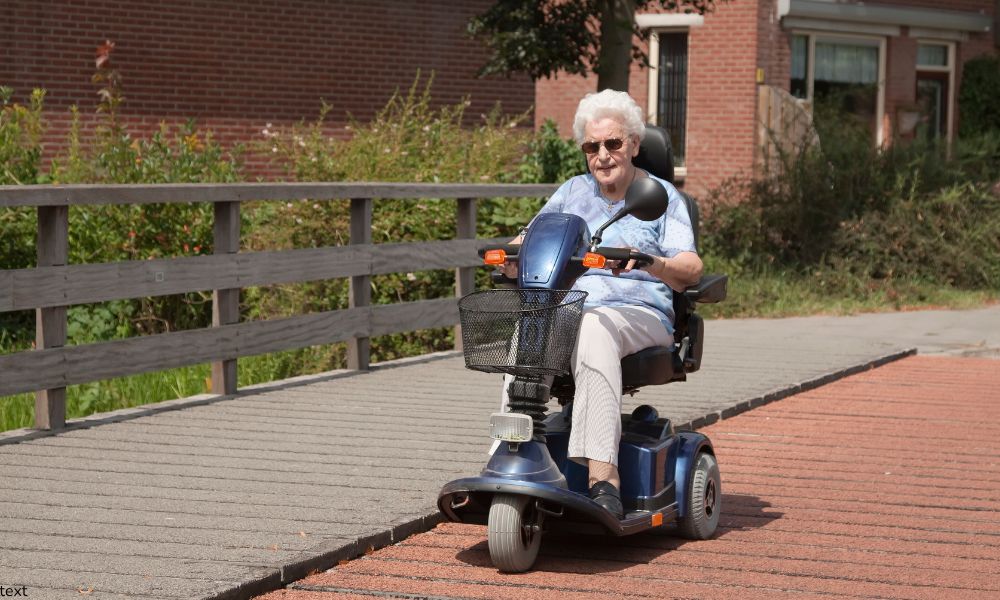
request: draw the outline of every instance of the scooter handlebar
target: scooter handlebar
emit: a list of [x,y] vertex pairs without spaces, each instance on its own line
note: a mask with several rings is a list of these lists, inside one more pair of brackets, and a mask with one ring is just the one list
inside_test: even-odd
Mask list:
[[654,257],[646,253],[628,248],[599,247],[594,252],[599,254],[610,260],[615,260],[623,267],[630,260],[635,260],[637,267],[647,266],[654,262]]
[[[599,247],[594,252],[610,260],[615,260],[622,268],[630,260],[635,260],[637,268],[653,264],[654,257],[648,254],[628,248]],[[503,250],[507,257],[516,259],[520,248],[520,244],[502,244],[482,247],[478,249],[478,255],[482,258],[489,250]],[[516,279],[506,277],[502,272],[497,271],[492,274],[492,280],[495,285],[516,283]],[[583,261],[582,257],[573,257],[573,261]]]
[[486,252],[492,250],[503,250],[508,257],[516,257],[520,248],[520,244],[502,244],[500,245],[494,245],[481,247],[477,251],[479,257],[483,258]]

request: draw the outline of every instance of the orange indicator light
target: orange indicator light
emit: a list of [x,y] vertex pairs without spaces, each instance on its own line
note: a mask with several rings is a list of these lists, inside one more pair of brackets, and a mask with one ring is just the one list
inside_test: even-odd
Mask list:
[[504,250],[500,249],[492,249],[486,251],[484,255],[484,264],[491,265],[502,265],[506,260],[506,254]]
[[582,263],[585,267],[592,268],[604,268],[607,259],[602,255],[588,252],[584,255]]
[[663,522],[663,513],[657,513],[652,515],[651,520],[652,526],[655,527],[661,526]]

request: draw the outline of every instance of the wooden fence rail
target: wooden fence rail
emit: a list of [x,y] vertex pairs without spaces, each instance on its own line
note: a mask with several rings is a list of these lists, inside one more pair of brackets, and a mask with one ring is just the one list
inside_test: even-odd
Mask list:
[[[247,183],[235,184],[0,186],[0,207],[36,207],[38,212],[37,267],[29,269],[0,270],[0,311],[36,310],[36,349],[0,356],[0,396],[35,391],[35,427],[54,430],[65,426],[65,389],[69,385],[207,362],[212,362],[212,393],[229,394],[236,392],[236,362],[239,357],[343,341],[348,342],[348,368],[368,369],[371,336],[458,324],[457,299],[449,298],[371,306],[370,279],[373,275],[431,269],[456,269],[456,298],[472,291],[477,247],[486,240],[476,240],[476,198],[540,197],[553,193],[555,185],[339,183]],[[96,264],[67,265],[69,207],[83,205],[173,203],[210,202],[214,204],[214,255]],[[69,305],[200,291],[213,290],[213,323],[208,328],[66,347],[66,310]],[[240,253],[240,202],[255,200],[350,201],[350,242],[348,246]],[[239,322],[239,291],[245,287],[350,277],[349,308],[265,321]],[[372,205],[380,199],[456,199],[456,240],[390,244],[371,244]]]

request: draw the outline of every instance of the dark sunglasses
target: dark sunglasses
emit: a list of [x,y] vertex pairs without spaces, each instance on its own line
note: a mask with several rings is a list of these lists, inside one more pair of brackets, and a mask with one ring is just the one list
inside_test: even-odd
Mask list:
[[587,154],[597,154],[602,144],[610,152],[619,150],[624,144],[624,140],[619,138],[609,138],[602,142],[594,141],[590,141],[582,143],[581,146],[582,151]]

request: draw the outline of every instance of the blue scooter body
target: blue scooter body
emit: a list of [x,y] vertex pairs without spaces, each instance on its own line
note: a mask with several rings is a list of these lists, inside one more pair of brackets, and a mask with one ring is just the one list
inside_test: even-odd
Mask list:
[[[626,516],[621,521],[588,497],[588,468],[567,458],[567,450],[570,426],[568,410],[548,415],[544,439],[517,443],[501,441],[480,475],[456,480],[445,485],[439,494],[438,507],[452,521],[486,524],[494,494],[526,495],[536,499],[536,509],[552,517],[546,520],[546,529],[568,529],[575,532],[608,533],[627,536],[654,527],[670,525],[688,513],[687,496],[698,452],[714,453],[708,437],[696,432],[675,432],[667,419],[659,418],[652,407],[642,405],[631,415],[624,415],[619,454],[619,468],[622,484],[621,494]],[[518,254],[519,263],[518,286],[523,289],[568,289],[587,270],[577,259],[586,251],[591,235],[585,220],[573,214],[547,213],[537,217],[523,241]]]

